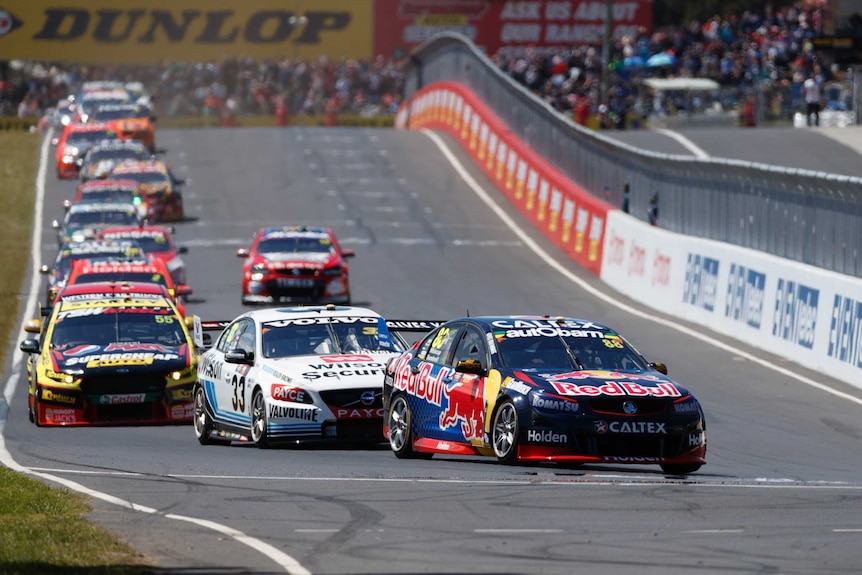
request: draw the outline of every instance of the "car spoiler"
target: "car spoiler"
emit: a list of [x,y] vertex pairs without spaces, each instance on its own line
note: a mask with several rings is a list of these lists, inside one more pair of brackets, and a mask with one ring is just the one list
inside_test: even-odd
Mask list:
[[212,345],[212,336],[210,332],[216,331],[220,334],[233,320],[203,321],[198,315],[193,316],[194,323],[193,332],[193,341],[198,348],[204,350],[209,349]]
[[419,332],[423,333],[428,332],[444,324],[446,321],[430,320],[400,320],[386,319],[386,325],[389,330],[399,332]]

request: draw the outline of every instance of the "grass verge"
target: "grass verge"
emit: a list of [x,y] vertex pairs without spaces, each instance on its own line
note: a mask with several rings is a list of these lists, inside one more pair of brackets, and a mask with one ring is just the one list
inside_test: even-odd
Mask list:
[[[38,481],[0,466],[0,575],[142,575],[152,571],[142,565],[144,558],[112,534],[85,519],[84,515],[90,511],[84,496],[62,489],[54,489]],[[22,300],[22,288],[29,256],[34,200],[34,186],[38,160],[38,137],[25,131],[0,131],[0,229],[0,304],[0,334],[4,334],[7,345],[0,346],[0,365],[4,365],[8,343],[20,339],[14,330]]]

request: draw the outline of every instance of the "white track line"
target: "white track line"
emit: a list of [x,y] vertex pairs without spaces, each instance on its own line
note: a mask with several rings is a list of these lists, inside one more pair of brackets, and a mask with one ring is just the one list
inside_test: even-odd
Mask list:
[[674,139],[698,158],[703,159],[709,158],[710,155],[685,136],[674,131],[666,129],[655,129],[653,131]]
[[514,221],[476,181],[464,167],[442,139],[435,133],[426,129],[421,131],[434,142],[459,175],[474,192],[501,220],[518,238],[544,262],[580,288],[606,303],[630,314],[668,327],[720,349],[741,357],[812,387],[862,406],[862,399],[830,387],[763,359],[741,349],[722,342],[706,334],[669,320],[652,315],[620,302],[595,288],[574,274],[553,258],[522,230]]
[[[269,544],[224,525],[206,520],[171,514],[163,514],[156,509],[138,504],[92,489],[80,484],[58,476],[41,472],[22,466],[16,462],[6,448],[4,434],[6,415],[5,411],[0,411],[0,464],[13,470],[59,484],[69,489],[129,510],[163,516],[168,519],[194,523],[229,537],[240,543],[258,551],[292,575],[311,575],[311,573],[290,556]],[[23,318],[29,318],[34,316],[39,292],[37,279],[40,275],[38,270],[41,259],[40,242],[41,238],[48,150],[53,131],[49,131],[44,137],[41,150],[36,182],[33,233],[31,239],[31,281]],[[23,353],[16,347],[11,365],[13,372],[4,388],[3,399],[10,406],[19,379],[18,375],[23,357]]]

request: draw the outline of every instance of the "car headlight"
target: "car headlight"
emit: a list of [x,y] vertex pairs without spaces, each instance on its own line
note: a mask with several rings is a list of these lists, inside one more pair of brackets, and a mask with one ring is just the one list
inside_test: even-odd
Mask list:
[[78,155],[80,151],[78,147],[72,146],[68,146],[65,148],[65,152],[67,156],[73,157]]
[[74,163],[75,159],[75,157],[71,155],[63,155],[61,161],[65,164],[69,164]]
[[338,276],[342,274],[342,269],[339,265],[335,267],[329,268],[323,270],[322,275],[327,276]]
[[269,269],[267,265],[265,264],[254,264],[251,269],[252,274],[253,273],[268,273]]
[[64,372],[55,372],[51,370],[46,370],[45,374],[47,378],[51,379],[55,381],[67,384],[72,384],[79,380],[81,375],[83,375],[83,370],[70,369]]

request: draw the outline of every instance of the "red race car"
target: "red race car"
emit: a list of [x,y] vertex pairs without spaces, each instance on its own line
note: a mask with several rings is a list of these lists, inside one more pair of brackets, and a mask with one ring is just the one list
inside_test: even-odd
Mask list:
[[180,255],[188,252],[187,247],[176,245],[173,240],[170,229],[160,226],[142,226],[140,227],[115,227],[102,230],[97,237],[102,240],[122,241],[127,240],[133,241],[142,248],[147,257],[157,259],[163,262],[167,268],[174,283],[178,286],[187,286],[186,267],[184,262]]
[[103,140],[117,139],[118,135],[115,129],[108,124],[101,123],[87,124],[72,124],[66,126],[57,142],[56,161],[57,176],[61,179],[73,179],[78,177],[81,164],[84,156],[92,145]]
[[251,249],[239,249],[237,255],[244,258],[242,288],[242,302],[247,305],[289,302],[300,303],[343,303],[349,305],[351,300],[347,259],[355,256],[353,250],[340,248],[333,231],[327,228],[298,226],[294,227],[266,227],[259,230],[254,239]]
[[183,199],[180,189],[184,181],[174,177],[168,164],[160,160],[150,160],[146,161],[127,161],[120,164],[112,171],[110,177],[120,179],[131,179],[141,184],[141,190],[147,205],[148,219],[153,222],[180,221],[184,219]]

